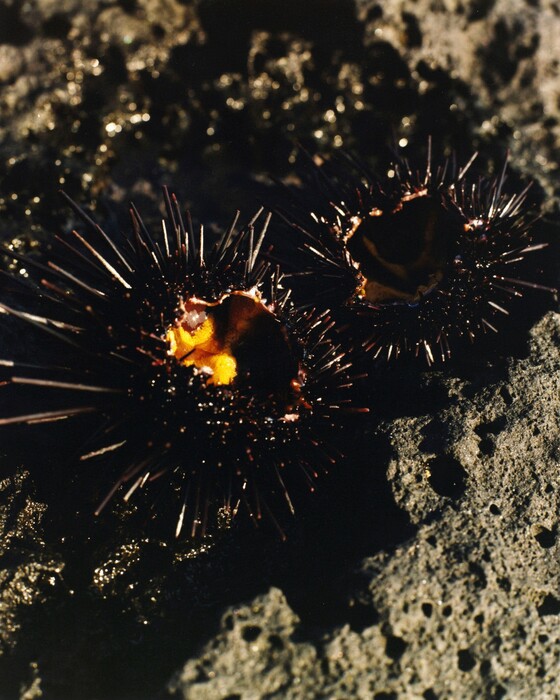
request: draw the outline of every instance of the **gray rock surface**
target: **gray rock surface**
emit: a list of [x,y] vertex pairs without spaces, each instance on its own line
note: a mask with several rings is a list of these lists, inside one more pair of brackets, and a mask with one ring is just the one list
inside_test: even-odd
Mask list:
[[[470,381],[447,381],[451,406],[438,414],[398,420],[387,426],[394,452],[387,472],[395,498],[419,527],[415,536],[390,553],[381,552],[364,560],[361,566],[369,581],[370,604],[378,612],[379,621],[357,633],[348,624],[318,638],[302,627],[280,591],[274,588],[245,606],[233,608],[223,616],[220,633],[175,676],[170,685],[175,697],[206,700],[236,696],[243,699],[328,697],[333,698],[557,698],[560,663],[560,541],[558,537],[560,497],[560,316],[551,313],[533,329],[530,357],[510,362],[506,380],[474,391]],[[448,463],[437,467],[464,471],[464,489],[450,497],[433,490],[434,458]]]
[[[542,184],[550,198],[549,205],[554,207],[559,191],[557,175],[560,128],[558,121],[558,100],[560,96],[559,65],[560,42],[559,38],[560,6],[556,0],[532,1],[520,0],[421,0],[415,3],[404,0],[390,0],[381,3],[359,0],[358,10],[366,25],[366,41],[384,40],[399,48],[411,69],[412,75],[422,81],[424,66],[429,70],[442,71],[467,85],[470,95],[489,115],[475,129],[481,133],[497,136],[505,127],[509,133],[507,141],[513,157],[518,166]],[[462,110],[464,106],[459,100],[452,108]]]

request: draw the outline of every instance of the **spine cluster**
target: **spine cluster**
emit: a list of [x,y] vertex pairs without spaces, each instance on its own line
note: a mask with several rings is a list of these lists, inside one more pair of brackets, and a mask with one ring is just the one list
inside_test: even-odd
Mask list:
[[[242,227],[238,212],[225,232],[215,237],[194,226],[173,195],[164,189],[165,214],[159,232],[150,231],[133,204],[130,209],[130,231],[114,237],[67,196],[67,201],[84,225],[66,236],[57,236],[41,260],[7,252],[10,257],[23,260],[30,276],[12,280],[19,292],[0,301],[0,311],[25,325],[37,344],[33,362],[15,357],[1,360],[6,379],[17,391],[17,408],[0,415],[0,426],[51,422],[84,414],[92,416],[92,438],[77,459],[81,470],[100,460],[112,476],[97,510],[98,514],[118,491],[126,500],[155,482],[162,483],[177,512],[175,534],[203,535],[225,516],[228,521],[242,511],[257,523],[265,516],[283,532],[281,510],[294,511],[294,494],[314,487],[316,477],[339,460],[346,424],[369,410],[356,397],[360,379],[352,374],[353,347],[360,346],[371,359],[409,354],[424,356],[429,364],[450,358],[454,344],[497,329],[496,317],[509,315],[508,302],[527,288],[546,288],[516,273],[526,257],[546,245],[531,238],[535,215],[527,206],[527,188],[516,194],[506,194],[506,168],[494,178],[470,179],[471,162],[459,170],[448,165],[434,170],[430,157],[424,171],[415,171],[404,162],[394,164],[392,178],[377,178],[351,160],[313,165],[306,185],[293,192],[279,217],[260,210]],[[282,244],[267,231],[290,228]]]

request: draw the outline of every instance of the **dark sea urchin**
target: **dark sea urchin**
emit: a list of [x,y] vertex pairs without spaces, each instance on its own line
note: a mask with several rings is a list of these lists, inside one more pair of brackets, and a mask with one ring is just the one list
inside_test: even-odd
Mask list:
[[424,171],[414,171],[404,159],[392,164],[389,177],[376,178],[350,156],[314,163],[311,171],[314,184],[299,191],[290,209],[281,213],[286,222],[298,232],[300,269],[293,268],[290,275],[303,299],[312,297],[314,305],[343,306],[358,315],[363,347],[375,356],[395,357],[405,352],[424,356],[429,364],[450,358],[452,346],[463,338],[472,341],[481,333],[496,330],[495,316],[508,315],[507,301],[522,294],[523,287],[555,291],[517,276],[516,269],[528,253],[543,249],[547,244],[532,241],[531,228],[538,217],[526,203],[529,186],[514,195],[505,192],[506,165],[497,177],[468,180],[474,157],[460,170],[448,162],[434,171],[430,154]]
[[279,272],[258,256],[270,218],[259,212],[243,229],[237,230],[238,214],[226,232],[211,246],[205,246],[203,227],[195,234],[189,215],[183,218],[175,197],[165,191],[166,215],[159,240],[153,238],[133,205],[131,209],[132,233],[115,241],[69,198],[71,205],[87,226],[86,232],[56,239],[46,263],[23,257],[30,278],[17,281],[19,302],[0,303],[1,311],[51,335],[48,345],[31,364],[4,360],[20,409],[0,418],[0,425],[52,421],[85,413],[98,415],[95,431],[80,458],[83,463],[98,458],[110,463],[115,483],[107,484],[100,510],[119,489],[128,497],[136,490],[163,476],[169,491],[177,501],[177,536],[186,522],[192,535],[201,534],[221,515],[231,517],[244,508],[256,522],[267,513],[275,523],[274,504],[280,499],[293,511],[290,489],[301,482],[312,488],[316,475],[334,460],[336,451],[328,437],[345,411],[350,411],[348,364],[343,352],[328,339],[329,321],[327,313],[300,312],[291,302]]

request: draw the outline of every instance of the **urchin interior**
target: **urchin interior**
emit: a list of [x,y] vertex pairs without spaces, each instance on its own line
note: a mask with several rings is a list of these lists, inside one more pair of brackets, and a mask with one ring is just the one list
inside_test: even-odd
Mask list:
[[441,197],[430,195],[425,189],[405,196],[394,206],[384,209],[374,208],[367,215],[354,217],[354,225],[347,239],[347,247],[353,259],[358,265],[363,278],[361,296],[373,303],[388,303],[399,301],[414,303],[437,286],[445,275],[446,268],[455,255],[455,247],[461,233],[461,224],[455,212],[446,207]]
[[207,385],[221,385],[249,386],[256,396],[271,397],[287,406],[294,401],[294,395],[301,382],[300,364],[291,343],[285,326],[266,305],[257,293],[245,292],[235,292],[225,295],[217,302],[210,303],[194,297],[189,298],[181,304],[182,313],[167,331],[168,355],[173,357],[184,366],[194,367],[206,377]]

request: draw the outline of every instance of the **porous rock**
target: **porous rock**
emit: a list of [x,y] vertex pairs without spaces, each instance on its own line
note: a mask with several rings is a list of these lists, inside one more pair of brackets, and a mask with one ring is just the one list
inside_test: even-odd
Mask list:
[[[175,696],[197,699],[237,696],[245,700],[269,697],[388,698],[556,698],[560,657],[560,587],[558,519],[560,507],[560,316],[551,312],[533,329],[530,357],[511,361],[506,379],[473,392],[473,382],[448,381],[449,394],[462,399],[438,414],[397,420],[385,426],[393,446],[388,474],[395,498],[419,526],[416,535],[392,551],[365,558],[361,566],[369,581],[370,605],[378,612],[379,621],[359,632],[347,625],[318,637],[316,631],[300,626],[279,592],[273,590],[244,607],[227,612],[220,631],[195,659],[191,659],[169,685]],[[463,487],[432,488],[430,465],[435,452],[463,470]],[[282,683],[276,687],[267,683],[277,664],[282,666]],[[445,476],[451,483],[457,477],[451,468]],[[249,641],[243,636],[246,629],[254,630]],[[425,430],[435,423],[446,430]],[[289,657],[291,673],[283,666]],[[272,634],[281,641],[269,643]]]
[[[399,47],[414,75],[421,81],[434,72],[442,71],[465,85],[473,99],[486,111],[488,117],[475,127],[479,132],[496,136],[505,130],[509,147],[519,167],[541,183],[551,197],[547,204],[554,207],[559,192],[558,179],[550,176],[558,170],[557,156],[560,136],[558,117],[558,100],[560,93],[558,34],[560,23],[560,6],[556,0],[536,1],[520,0],[419,0],[413,3],[403,0],[390,0],[381,3],[374,0],[357,0],[358,11],[366,26],[366,41],[384,40]],[[457,101],[454,109],[464,109],[463,101]]]

